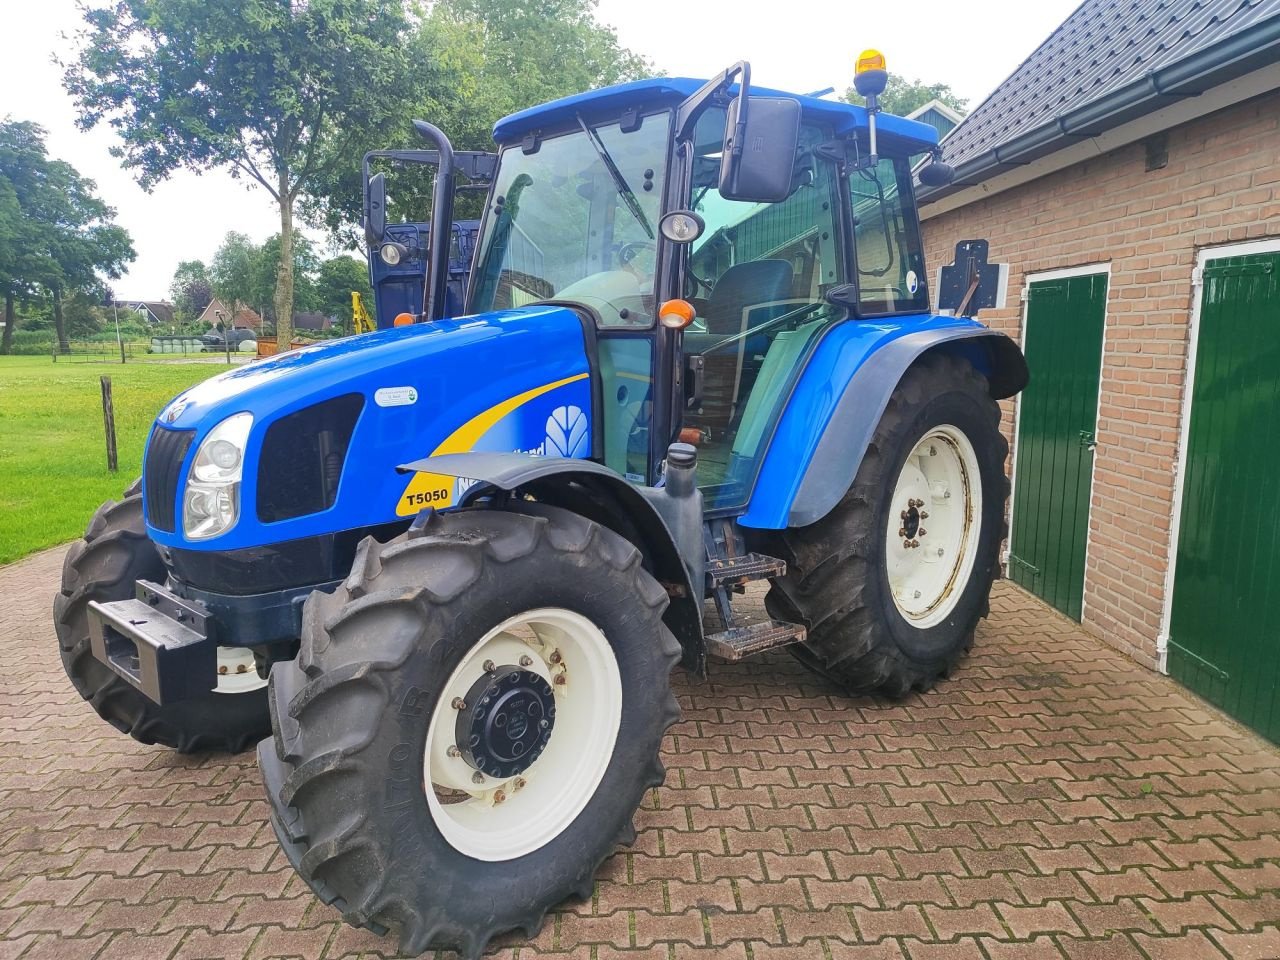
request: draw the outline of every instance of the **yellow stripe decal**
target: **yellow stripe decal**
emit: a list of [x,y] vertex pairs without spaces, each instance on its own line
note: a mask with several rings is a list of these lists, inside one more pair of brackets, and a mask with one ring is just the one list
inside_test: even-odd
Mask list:
[[[487,431],[511,412],[531,400],[565,385],[588,378],[588,373],[583,372],[530,390],[505,400],[475,416],[458,428],[436,447],[430,456],[469,452]],[[443,508],[454,504],[457,477],[419,471],[412,476],[397,504],[397,516],[413,516],[426,507]]]
[[588,378],[588,373],[584,372],[530,390],[510,398],[482,412],[458,428],[433,451],[431,456],[465,452],[469,452],[480,437],[505,416],[525,403],[562,386]]

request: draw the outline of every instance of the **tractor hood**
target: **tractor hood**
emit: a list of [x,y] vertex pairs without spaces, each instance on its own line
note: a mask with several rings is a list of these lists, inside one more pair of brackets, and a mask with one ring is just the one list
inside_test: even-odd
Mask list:
[[[422,475],[406,476],[395,470],[398,464],[439,453],[491,450],[590,456],[591,382],[583,321],[575,311],[561,306],[536,306],[391,329],[304,348],[229,371],[187,390],[164,408],[153,427],[144,461],[144,497],[149,533],[156,542],[172,547],[225,551],[367,527],[415,515],[423,507],[450,505],[457,491],[423,487]],[[226,533],[201,541],[189,541],[183,533],[183,493],[190,466],[208,432],[230,416],[251,413],[253,421],[244,453],[238,520]]]

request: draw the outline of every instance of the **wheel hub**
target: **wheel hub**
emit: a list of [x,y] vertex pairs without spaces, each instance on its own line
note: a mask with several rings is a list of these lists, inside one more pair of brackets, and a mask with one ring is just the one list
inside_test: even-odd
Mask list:
[[513,777],[527,770],[542,753],[550,739],[554,725],[556,709],[552,686],[540,674],[511,665],[503,665],[485,673],[472,686],[464,698],[465,704],[458,713],[455,726],[456,743],[463,759],[482,774],[499,779]]

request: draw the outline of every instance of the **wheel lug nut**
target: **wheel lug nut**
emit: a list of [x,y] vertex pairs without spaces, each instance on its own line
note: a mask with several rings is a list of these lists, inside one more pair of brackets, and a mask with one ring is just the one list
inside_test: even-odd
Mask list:
[[526,782],[523,778],[517,777],[513,783],[513,789],[517,791],[521,789],[525,786]]
[[922,527],[918,529],[918,535],[922,537],[926,535],[928,531]]
[[527,667],[531,666],[533,662],[531,657],[527,655],[522,655],[519,660],[519,665],[522,667]]
[[919,515],[921,519],[928,519],[929,515],[927,511],[921,511]]
[[914,549],[915,548],[919,546],[919,542],[916,538],[911,541],[911,545]]
[[493,660],[485,660],[482,665],[482,669],[487,673],[491,673],[495,671],[495,665]]
[[900,519],[904,520],[904,521],[908,519],[908,511],[904,510],[900,512]]
[[228,667],[225,665],[220,665],[218,668],[219,675],[224,675],[228,674]]
[[905,527],[900,527],[898,534],[899,537],[906,537],[906,532]]
[[457,745],[450,745],[446,752],[449,757],[454,758],[460,757],[461,751]]
[[904,540],[903,545],[904,549],[910,549],[912,545],[910,540]]
[[472,774],[472,782],[476,784],[480,784],[484,783],[484,776],[481,772],[477,771]]
[[500,804],[504,802],[506,798],[506,793],[500,789],[495,794],[493,800],[494,804]]
[[558,686],[564,685],[566,682],[566,678],[564,674],[557,674],[554,679],[554,684]]
[[559,650],[553,650],[548,659],[551,664],[559,664],[562,660],[562,656]]
[[466,709],[466,702],[460,697],[454,697],[451,704],[454,709],[460,711]]

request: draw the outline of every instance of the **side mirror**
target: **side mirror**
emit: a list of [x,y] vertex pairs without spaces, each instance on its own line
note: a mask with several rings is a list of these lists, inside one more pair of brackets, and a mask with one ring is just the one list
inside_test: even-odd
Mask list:
[[726,131],[721,161],[719,192],[726,199],[767,203],[782,202],[792,193],[794,168],[799,140],[801,109],[799,101],[788,98],[747,97],[744,93],[731,102],[726,112]]
[[371,247],[377,246],[385,235],[386,225],[386,195],[385,174],[377,173],[366,182],[365,195],[365,235],[366,243]]
[[939,160],[934,160],[922,168],[917,176],[922,185],[932,187],[940,187],[949,185],[955,178],[955,170],[951,165]]

